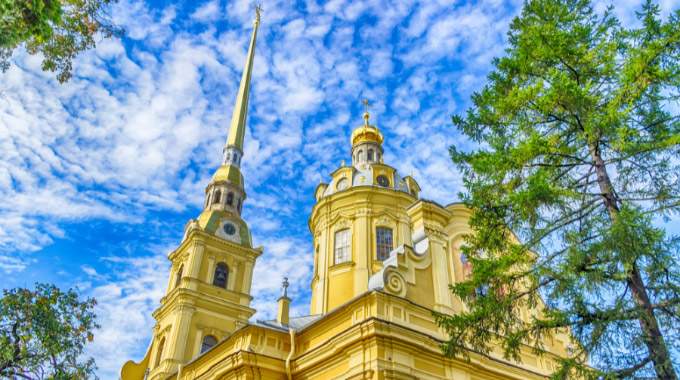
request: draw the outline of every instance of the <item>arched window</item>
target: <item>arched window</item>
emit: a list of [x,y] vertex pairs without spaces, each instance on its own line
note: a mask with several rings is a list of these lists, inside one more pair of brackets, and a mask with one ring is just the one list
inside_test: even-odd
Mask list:
[[206,201],[206,207],[210,205],[211,196],[210,192],[207,196]]
[[472,265],[467,257],[464,253],[461,253],[460,256],[462,270],[463,276],[463,280],[467,280],[471,277],[472,273]]
[[368,155],[367,157],[368,161],[373,161],[374,153],[373,149],[369,149],[368,151]]
[[175,287],[177,287],[180,285],[183,273],[183,265],[180,265],[180,266],[177,272],[175,282]]
[[234,194],[231,192],[230,192],[227,194],[227,198],[226,203],[231,206],[232,204],[233,206],[233,202]]
[[160,341],[156,354],[155,365],[156,368],[160,363],[162,358],[163,350],[164,350],[165,338],[163,337]]
[[217,264],[214,274],[213,285],[226,289],[227,285],[228,276],[229,272],[228,267],[225,263],[221,262]]
[[[463,281],[466,281],[470,279],[472,275],[473,268],[472,264],[464,253],[461,253],[460,256],[461,264],[463,275]],[[486,284],[482,284],[475,289],[475,296],[479,297],[483,297],[489,294],[489,286]]]
[[350,261],[351,256],[350,247],[350,229],[344,229],[335,232],[334,251],[334,263],[338,264]]
[[221,192],[220,190],[216,190],[214,194],[213,201],[214,204],[216,204],[220,203],[221,199]]
[[364,160],[363,150],[359,150],[357,154],[357,157],[359,162],[363,162]]
[[242,206],[242,199],[239,198],[238,200],[238,204],[237,208],[239,213],[241,212]]
[[383,261],[389,257],[389,255],[393,248],[393,234],[392,229],[384,227],[376,227],[376,259],[379,261]]
[[207,351],[217,344],[217,340],[214,336],[210,335],[208,335],[203,338],[200,352],[203,353]]

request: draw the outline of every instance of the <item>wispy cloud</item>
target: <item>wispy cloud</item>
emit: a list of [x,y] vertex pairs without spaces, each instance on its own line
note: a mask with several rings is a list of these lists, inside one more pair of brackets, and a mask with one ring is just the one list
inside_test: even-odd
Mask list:
[[220,1],[216,0],[206,2],[199,7],[191,14],[190,18],[196,21],[205,23],[215,21],[222,17],[221,12]]
[[95,358],[101,378],[110,379],[117,378],[122,364],[129,359],[141,360],[150,341],[149,337],[154,323],[152,312],[158,307],[160,298],[164,295],[169,267],[165,254],[158,254],[136,258],[106,257],[102,259],[110,272],[105,279],[95,271],[82,269],[88,273],[88,280],[95,284],[85,291],[87,295],[94,297],[98,302],[96,308],[97,318],[101,328],[95,332],[95,340],[87,348],[87,353]]

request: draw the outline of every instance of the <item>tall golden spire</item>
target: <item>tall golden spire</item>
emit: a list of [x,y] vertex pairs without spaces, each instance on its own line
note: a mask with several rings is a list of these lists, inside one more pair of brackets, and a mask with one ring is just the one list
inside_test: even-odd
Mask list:
[[242,158],[248,108],[251,75],[253,66],[257,33],[260,22],[260,16],[262,9],[259,5],[255,9],[255,20],[244,69],[234,107],[227,140],[223,149],[223,156],[221,165],[213,175],[212,179],[206,190],[206,197],[205,208],[212,210],[228,210],[240,215],[242,203],[245,199],[244,180],[240,170],[240,166]]
[[254,22],[254,26],[248,51],[244,70],[242,76],[233,112],[228,136],[225,147],[233,146],[242,151],[243,146],[247,115],[250,89],[250,83],[255,51],[257,33],[260,22],[260,17],[262,9],[258,4],[255,9],[256,15]]

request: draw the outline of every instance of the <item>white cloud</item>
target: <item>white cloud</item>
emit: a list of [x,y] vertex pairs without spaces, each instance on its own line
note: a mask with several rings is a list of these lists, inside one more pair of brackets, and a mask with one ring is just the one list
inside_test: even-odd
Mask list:
[[[85,295],[93,297],[98,301],[95,310],[101,328],[95,332],[93,343],[87,346],[87,354],[95,358],[99,376],[106,379],[113,379],[118,377],[120,369],[126,360],[141,360],[150,341],[151,332],[155,322],[151,314],[159,306],[159,302],[165,291],[169,267],[167,259],[161,253],[151,256],[132,258],[108,257],[103,259],[112,272],[107,280],[101,281],[86,291]],[[99,280],[100,276],[92,276]]]
[[294,312],[298,315],[309,315],[308,305],[304,303],[310,279],[312,250],[311,245],[308,241],[286,237],[279,239],[271,239],[261,242],[265,248],[263,255],[259,257],[254,270],[252,293],[257,295],[251,306],[258,311],[252,319],[271,319],[275,317],[277,308],[277,300],[279,296],[283,277],[288,277],[290,282],[289,295],[293,300]]
[[[195,189],[194,183],[178,183],[186,178],[193,178],[195,183],[206,183],[196,170],[205,171],[212,165],[201,165],[182,178],[176,175],[194,160],[201,164],[218,159],[219,143],[210,141],[211,136],[221,136],[224,117],[216,108],[219,104],[209,104],[204,87],[214,87],[216,83],[206,79],[213,70],[222,74],[223,69],[216,59],[215,51],[179,34],[159,60],[143,55],[120,56],[120,42],[108,41],[102,54],[87,54],[75,64],[76,76],[66,85],[58,85],[35,66],[34,57],[24,55],[17,58],[17,65],[4,75],[0,90],[5,96],[0,101],[0,143],[5,156],[0,165],[0,193],[5,201],[0,205],[0,209],[7,217],[0,220],[0,248],[30,250],[49,243],[51,239],[40,226],[39,220],[71,220],[83,218],[103,218],[116,221],[135,220],[129,210],[150,207],[183,209],[196,194],[184,194],[176,190],[181,186]],[[115,57],[117,65],[124,67],[115,80],[103,67],[108,63],[103,57]],[[215,147],[210,153],[201,144]],[[93,76],[80,76],[85,72]]]
[[370,61],[368,73],[373,77],[378,78],[384,78],[391,74],[393,67],[392,58],[392,54],[388,51],[382,50],[384,51],[379,51],[369,56],[369,61]]
[[217,20],[221,18],[221,9],[219,0],[214,0],[206,3],[197,8],[191,15],[190,18],[197,21],[206,23]]
[[6,273],[21,272],[30,264],[25,261],[19,258],[10,256],[0,255],[0,269]]

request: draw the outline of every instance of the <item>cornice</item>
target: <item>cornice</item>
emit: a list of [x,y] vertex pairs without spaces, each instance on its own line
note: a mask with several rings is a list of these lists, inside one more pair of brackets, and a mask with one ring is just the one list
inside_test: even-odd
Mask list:
[[186,237],[175,250],[168,255],[169,260],[174,260],[174,257],[180,252],[184,251],[193,243],[201,243],[205,246],[215,247],[227,249],[233,252],[239,253],[245,256],[245,258],[254,260],[262,254],[264,249],[261,247],[250,248],[218,237],[208,233],[199,228],[195,228],[190,231]]
[[[335,211],[336,212],[340,209],[350,209],[355,208],[370,210],[365,214],[361,214],[353,213],[356,215],[369,215],[372,211],[370,205],[380,205],[384,202],[376,201],[380,196],[386,196],[406,205],[416,202],[416,198],[410,194],[405,192],[393,189],[376,186],[356,186],[349,189],[326,196],[320,199],[313,207],[308,220],[308,228],[313,232],[316,224],[321,217]],[[348,198],[355,198],[353,202],[340,206],[334,204]],[[384,205],[395,204],[386,202]],[[410,206],[403,206],[407,210]]]
[[[225,300],[216,296],[185,288],[177,288],[161,299],[161,304],[152,314],[157,320],[161,319],[166,315],[181,306],[191,306],[197,309],[202,309],[196,304],[200,301],[210,303],[219,308],[238,312],[254,314],[256,310],[252,308],[230,301]],[[235,292],[228,290],[222,290],[241,297],[246,295],[251,301],[253,296],[243,293]]]

